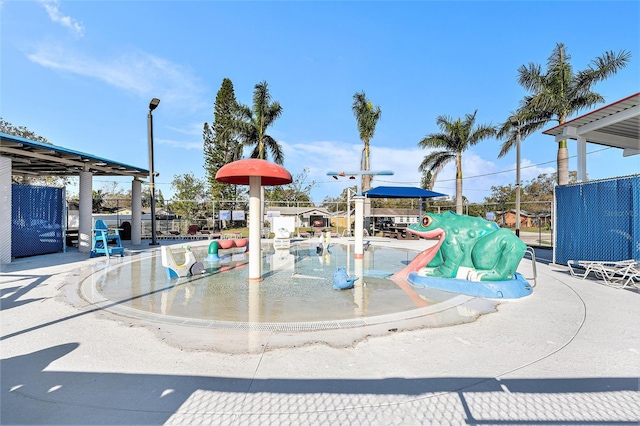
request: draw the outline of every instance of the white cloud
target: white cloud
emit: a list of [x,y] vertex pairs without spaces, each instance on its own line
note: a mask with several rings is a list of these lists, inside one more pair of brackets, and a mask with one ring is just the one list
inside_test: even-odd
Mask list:
[[[552,166],[541,167],[532,163],[529,159],[523,159],[520,166],[521,172],[521,181],[524,182],[529,181],[536,178],[542,174],[556,174],[556,167]],[[514,166],[515,169],[515,163]]]
[[166,128],[181,134],[189,136],[197,136],[202,138],[204,122],[207,120],[203,120],[202,122],[192,122],[187,124],[183,127],[166,126]]
[[26,55],[31,61],[45,67],[100,80],[119,89],[147,98],[158,97],[167,105],[174,109],[193,111],[206,107],[206,103],[202,100],[204,89],[198,78],[194,76],[190,70],[166,60],[136,49],[131,49],[118,56],[109,58],[100,58],[66,48],[61,45],[40,44],[33,53]]
[[[360,169],[360,159],[362,144],[331,141],[322,141],[291,144],[280,140],[285,154],[285,167],[293,174],[300,172],[305,167],[309,169],[309,180],[315,180],[318,184],[311,194],[315,201],[320,201],[323,196],[337,197],[346,186],[360,185],[360,179],[352,180],[345,178],[335,180],[325,174],[329,171],[337,171],[354,172]],[[391,170],[395,174],[391,176],[374,176],[372,186],[420,186],[421,174],[417,168],[428,151],[417,148],[399,149],[371,146],[371,171]],[[492,186],[515,184],[515,164],[508,166],[498,165],[493,161],[483,158],[472,151],[468,151],[463,154],[463,193],[472,202],[481,202],[490,195]],[[434,190],[455,197],[455,164],[451,163],[439,173]],[[553,167],[539,167],[532,164],[530,160],[523,159],[521,165],[521,178],[522,182],[536,178],[539,174],[556,172]]]
[[[285,167],[293,174],[301,172],[305,168],[309,168],[309,180],[314,180],[318,183],[312,194],[315,201],[321,201],[320,196],[337,197],[347,186],[360,185],[360,179],[357,175],[355,180],[351,180],[347,177],[336,180],[326,174],[330,171],[356,172],[360,170],[360,161],[362,149],[362,143],[352,143],[333,141],[318,141],[291,144],[280,140],[285,156]],[[417,149],[401,150],[371,146],[371,171],[391,170],[395,174],[391,176],[374,176],[372,186],[398,186],[402,185],[411,186],[419,186],[420,173],[416,170],[424,155],[423,150]]]
[[60,9],[60,5],[58,0],[38,0],[40,4],[44,7],[50,18],[53,22],[60,24],[65,27],[69,29],[76,35],[82,37],[84,34],[84,28],[82,24],[76,20],[69,16],[63,15]]
[[173,147],[178,148],[185,150],[196,150],[202,152],[203,148],[203,144],[202,140],[198,141],[190,142],[181,141],[166,139],[154,139],[154,144],[159,144]]

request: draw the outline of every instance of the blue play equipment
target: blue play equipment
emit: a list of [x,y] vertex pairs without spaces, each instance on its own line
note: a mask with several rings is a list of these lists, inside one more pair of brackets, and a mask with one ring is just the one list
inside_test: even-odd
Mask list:
[[462,279],[433,277],[429,276],[422,276],[415,272],[411,272],[406,279],[412,286],[438,290],[478,297],[489,298],[509,299],[520,298],[532,294],[532,287],[521,274],[516,272],[512,279],[500,281],[481,281],[479,282]]
[[119,229],[109,229],[105,222],[102,220],[96,220],[94,228],[92,230],[92,248],[90,254],[91,258],[104,254],[108,259],[112,255],[119,254],[120,256],[124,256],[124,250],[119,233]]
[[336,268],[333,277],[333,288],[342,290],[349,289],[354,287],[354,283],[359,277],[352,278],[347,275],[345,268]]

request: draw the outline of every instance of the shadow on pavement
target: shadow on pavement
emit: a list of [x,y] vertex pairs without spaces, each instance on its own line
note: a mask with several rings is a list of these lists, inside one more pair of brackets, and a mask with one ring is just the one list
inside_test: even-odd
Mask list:
[[[67,343],[38,351],[0,360],[2,391],[1,424],[111,424],[214,423],[234,421],[300,423],[336,420],[335,413],[343,411],[349,417],[367,418],[365,412],[378,411],[387,412],[403,424],[425,421],[425,413],[443,419],[450,411],[466,417],[466,423],[504,423],[505,411],[511,424],[573,424],[577,421],[589,424],[623,424],[638,420],[638,377],[612,377],[537,379],[505,379],[489,377],[437,377],[366,379],[260,379],[225,377],[148,374],[106,373],[44,370],[54,361],[67,355],[79,347],[79,343]],[[628,407],[628,411],[610,410],[612,401]],[[503,419],[485,418],[491,412]],[[484,412],[484,406],[491,407],[491,411]],[[549,411],[542,419],[537,415]]]

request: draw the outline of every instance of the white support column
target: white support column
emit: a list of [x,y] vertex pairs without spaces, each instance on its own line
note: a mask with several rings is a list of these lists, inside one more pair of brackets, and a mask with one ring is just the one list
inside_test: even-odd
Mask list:
[[361,196],[354,196],[353,199],[355,203],[355,232],[354,255],[354,259],[363,259],[363,254],[364,252],[363,247],[363,243],[364,207],[365,197]]
[[3,243],[0,246],[0,265],[11,263],[12,229],[12,195],[11,176],[12,162],[10,158],[0,156],[0,239]]
[[262,218],[260,217],[261,213],[261,176],[249,176],[250,189],[249,194],[250,198],[249,205],[249,221],[249,282],[262,281],[261,230],[261,226]]
[[91,250],[91,237],[93,224],[92,213],[92,181],[93,173],[89,171],[82,171],[79,175],[79,229],[78,236],[79,240],[78,245],[78,251],[81,253],[89,253]]
[[577,178],[578,182],[587,182],[586,163],[586,137],[578,137],[577,142]]
[[141,191],[141,181],[135,177],[132,182],[131,197],[132,197],[131,204],[132,217],[131,218],[131,245],[137,245],[141,244],[141,206],[142,202]]
[[354,307],[354,313],[356,317],[360,317],[366,314],[365,301],[365,287],[363,270],[364,262],[363,258],[354,257],[354,274],[352,274],[358,278],[354,283],[353,293]]

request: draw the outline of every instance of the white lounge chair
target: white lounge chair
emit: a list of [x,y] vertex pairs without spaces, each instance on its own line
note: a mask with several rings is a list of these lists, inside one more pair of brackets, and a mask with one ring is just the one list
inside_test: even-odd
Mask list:
[[621,288],[634,287],[640,289],[640,261],[634,261],[629,263],[628,267],[623,271],[625,273],[621,277],[620,283],[622,284]]
[[570,259],[567,263],[571,275],[580,278],[584,279],[592,273],[595,277],[606,285],[619,288],[625,288],[631,286],[636,286],[640,279],[640,262],[633,259],[619,261],[587,261],[583,260],[575,261]]

